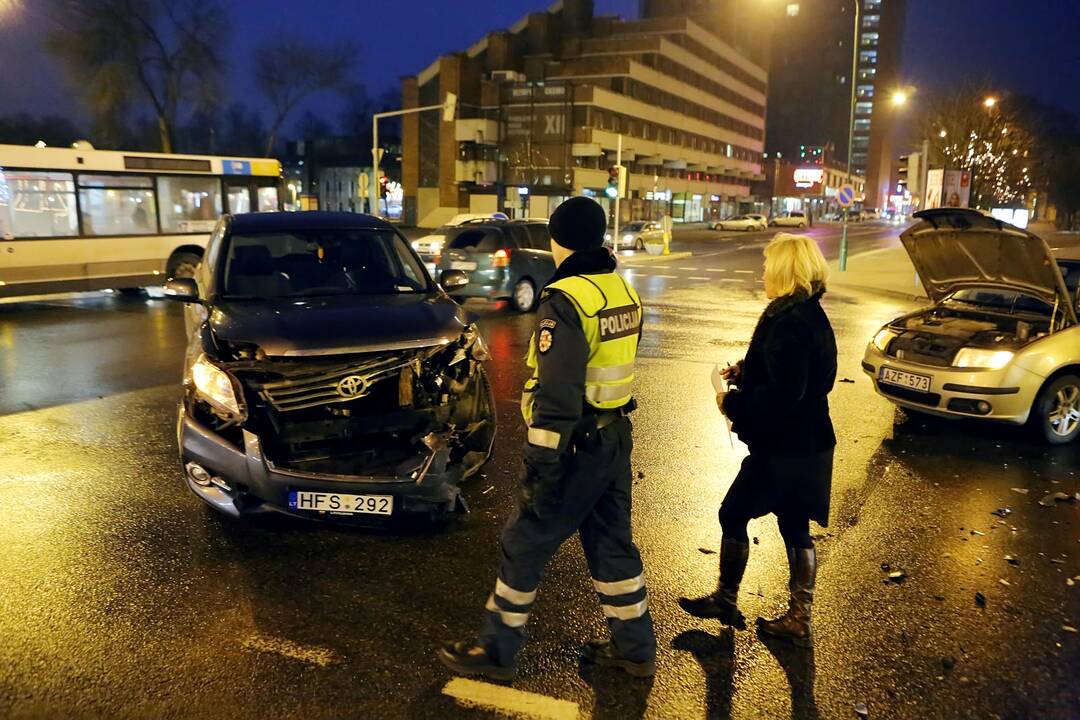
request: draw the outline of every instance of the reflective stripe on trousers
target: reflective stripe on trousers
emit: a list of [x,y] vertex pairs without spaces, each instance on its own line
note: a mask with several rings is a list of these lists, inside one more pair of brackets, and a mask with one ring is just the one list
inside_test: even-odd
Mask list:
[[600,597],[602,611],[607,618],[623,621],[634,620],[643,616],[648,609],[647,599],[644,595],[645,583],[643,576],[639,574],[635,577],[616,581],[599,581],[594,579],[594,588]]

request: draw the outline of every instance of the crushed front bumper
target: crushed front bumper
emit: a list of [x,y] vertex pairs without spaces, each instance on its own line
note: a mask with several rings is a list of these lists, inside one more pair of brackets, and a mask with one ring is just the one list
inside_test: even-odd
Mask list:
[[232,517],[279,513],[311,519],[343,519],[371,523],[372,515],[336,515],[323,511],[300,511],[289,507],[290,491],[306,491],[361,495],[389,495],[394,497],[393,515],[464,509],[459,487],[445,476],[428,473],[417,478],[354,478],[314,476],[275,468],[264,456],[258,435],[243,430],[244,448],[240,449],[189,415],[181,404],[178,419],[178,440],[182,467],[195,462],[212,475],[222,479],[224,488],[214,484],[207,486],[197,484],[185,470],[185,481],[192,492],[213,508]]

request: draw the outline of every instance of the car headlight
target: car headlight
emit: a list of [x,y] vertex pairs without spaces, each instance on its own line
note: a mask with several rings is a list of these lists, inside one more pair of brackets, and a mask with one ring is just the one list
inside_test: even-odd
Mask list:
[[962,348],[956,354],[952,363],[953,367],[970,368],[1000,369],[1010,362],[1014,356],[1014,352],[974,348]]
[[413,251],[418,251],[419,249],[419,242],[417,241],[411,241],[411,247],[415,250]]
[[194,387],[201,397],[217,409],[229,414],[240,415],[241,413],[231,378],[226,372],[209,361],[204,353],[196,360],[191,369],[191,379]]
[[634,236],[631,234],[625,234],[622,238],[624,242],[631,242],[634,240]]
[[604,240],[609,243],[612,239],[612,237],[611,233],[605,233]]
[[888,327],[883,327],[873,338],[873,345],[881,352],[886,352],[889,344],[899,334]]

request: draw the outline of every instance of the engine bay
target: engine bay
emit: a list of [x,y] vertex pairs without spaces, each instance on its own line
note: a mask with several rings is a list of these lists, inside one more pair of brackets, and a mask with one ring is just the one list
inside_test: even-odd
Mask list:
[[1014,350],[1051,333],[1051,318],[1034,313],[1015,314],[970,310],[943,303],[927,310],[900,318],[888,327],[898,335],[889,342],[887,354],[893,357],[929,365],[950,366],[956,353],[962,348],[971,347],[995,350]]

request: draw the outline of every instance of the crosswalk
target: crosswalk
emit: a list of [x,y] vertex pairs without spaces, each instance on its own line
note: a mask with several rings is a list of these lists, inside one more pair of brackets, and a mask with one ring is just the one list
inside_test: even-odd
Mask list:
[[673,263],[669,264],[632,265],[628,264],[621,268],[627,279],[632,283],[657,280],[662,281],[680,281],[675,284],[736,283],[751,285],[762,283],[757,277],[760,273],[754,270],[718,267],[704,267],[700,265]]

